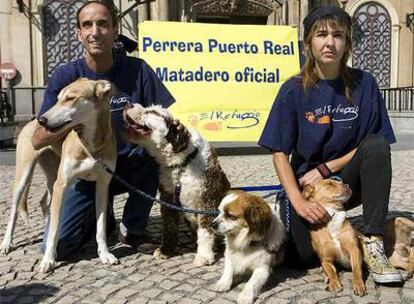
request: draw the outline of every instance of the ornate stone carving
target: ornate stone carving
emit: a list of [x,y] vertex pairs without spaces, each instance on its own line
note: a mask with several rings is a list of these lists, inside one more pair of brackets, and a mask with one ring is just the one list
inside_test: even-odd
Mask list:
[[80,58],[83,53],[83,49],[82,44],[76,39],[76,12],[85,0],[45,0],[42,8],[43,26],[44,30],[43,34],[43,38],[45,57],[45,80],[47,80],[58,66],[69,61]]
[[277,1],[267,0],[195,0],[189,1],[190,13],[197,15],[212,15],[221,16],[225,15],[227,16],[231,15],[244,16],[267,16],[271,14],[274,10],[277,5]]

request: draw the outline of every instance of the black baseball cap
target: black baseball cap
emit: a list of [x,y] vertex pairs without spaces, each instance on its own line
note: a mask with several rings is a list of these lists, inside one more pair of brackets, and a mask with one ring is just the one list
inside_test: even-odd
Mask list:
[[324,17],[330,16],[334,17],[338,19],[344,23],[349,27],[351,26],[352,22],[351,18],[347,12],[340,8],[336,6],[323,6],[312,9],[304,19],[303,21],[304,31],[304,38],[307,37],[314,23],[318,20]]

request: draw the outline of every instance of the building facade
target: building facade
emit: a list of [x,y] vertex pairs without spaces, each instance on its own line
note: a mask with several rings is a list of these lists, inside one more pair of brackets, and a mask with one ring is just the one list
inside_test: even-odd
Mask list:
[[[408,0],[253,0],[112,0],[119,10],[121,18],[120,33],[138,41],[140,23],[146,20],[163,21],[198,22],[245,24],[289,25],[298,27],[300,38],[302,34],[301,22],[311,8],[322,5],[336,5],[344,8],[355,20],[353,54],[349,64],[373,73],[381,87],[388,88],[414,87],[414,1]],[[1,0],[0,8],[0,63],[11,62],[18,70],[16,78],[10,83],[13,87],[13,101],[16,113],[15,120],[26,120],[36,113],[42,100],[43,90],[48,78],[57,66],[82,55],[83,50],[76,38],[76,11],[85,0]],[[3,89],[9,84],[2,80]],[[139,49],[134,55],[139,56]]]

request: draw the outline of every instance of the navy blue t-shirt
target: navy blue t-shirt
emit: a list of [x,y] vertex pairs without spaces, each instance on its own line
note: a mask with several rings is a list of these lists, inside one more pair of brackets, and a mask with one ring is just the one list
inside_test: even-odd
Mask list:
[[167,107],[173,103],[174,99],[166,88],[146,62],[138,58],[123,56],[115,57],[113,66],[109,71],[102,73],[97,73],[89,69],[84,58],[66,64],[57,68],[50,79],[44,96],[44,100],[38,115],[41,116],[57,102],[57,97],[60,91],[66,86],[81,77],[85,77],[92,80],[108,80],[115,84],[119,93],[111,99],[112,125],[117,138],[118,151],[118,155],[129,155],[135,147],[135,154],[142,154],[142,149],[134,145],[124,142],[121,137],[121,131],[123,126],[122,111],[127,101],[134,103],[138,103],[146,107],[155,104]]
[[301,79],[296,77],[290,79],[282,85],[270,112],[268,119],[258,144],[274,152],[282,152],[288,155],[292,154],[291,164],[296,177],[298,178],[321,163],[341,157],[358,146],[363,139],[369,134],[382,134],[390,144],[396,141],[390,122],[383,98],[380,93],[377,83],[371,74],[358,70],[353,70],[356,83],[356,87],[352,95],[352,103],[348,101],[344,93],[344,86],[341,79],[329,80],[319,80],[306,94],[302,87]]

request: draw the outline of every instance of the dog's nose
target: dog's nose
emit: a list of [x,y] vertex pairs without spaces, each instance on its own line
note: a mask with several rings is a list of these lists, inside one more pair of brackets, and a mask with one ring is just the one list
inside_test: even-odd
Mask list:
[[47,122],[47,118],[43,116],[42,116],[37,119],[39,124],[42,126],[46,126]]
[[217,221],[213,221],[211,225],[211,227],[215,230],[217,230],[218,226],[218,222]]

